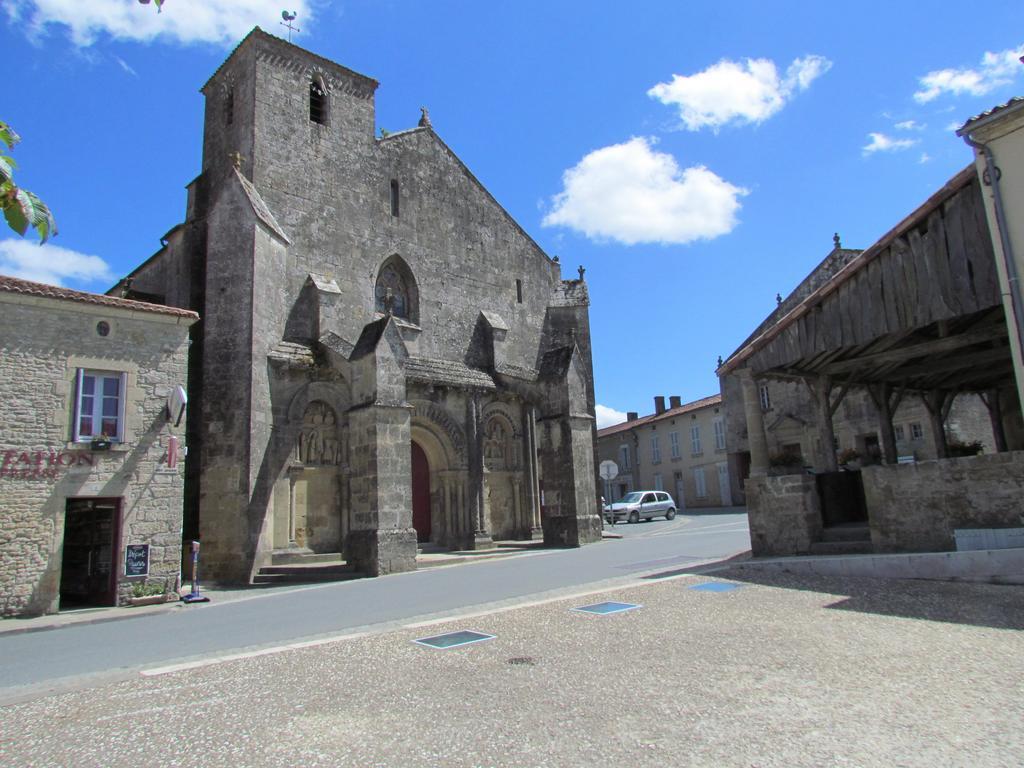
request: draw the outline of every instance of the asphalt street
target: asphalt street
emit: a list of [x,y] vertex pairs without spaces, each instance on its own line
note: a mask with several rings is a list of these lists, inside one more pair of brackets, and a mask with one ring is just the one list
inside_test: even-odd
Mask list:
[[588,586],[599,588],[622,584],[638,576],[735,556],[750,547],[745,513],[741,510],[728,513],[684,515],[672,520],[608,527],[623,536],[577,549],[536,551],[507,558],[384,577],[285,590],[255,590],[241,598],[181,607],[117,621],[75,624],[48,631],[0,634],[0,704],[53,692],[131,677],[143,668],[363,631],[467,612],[474,607],[516,604]]

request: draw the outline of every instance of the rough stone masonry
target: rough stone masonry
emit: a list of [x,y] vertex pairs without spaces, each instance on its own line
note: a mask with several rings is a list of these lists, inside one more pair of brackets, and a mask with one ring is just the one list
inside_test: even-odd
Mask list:
[[115,289],[198,311],[203,319],[193,332],[185,534],[202,538],[204,573],[222,581],[249,581],[261,567],[286,557],[289,562],[337,553],[364,573],[374,575],[414,569],[418,543],[461,549],[489,546],[495,539],[543,537],[551,545],[573,546],[600,539],[594,463],[594,394],[586,282],[562,279],[558,258],[549,258],[501,207],[435,132],[425,109],[416,128],[376,138],[373,80],[257,29],[245,38],[201,90],[206,100],[202,171],[189,186],[186,220],[166,235],[166,245]]

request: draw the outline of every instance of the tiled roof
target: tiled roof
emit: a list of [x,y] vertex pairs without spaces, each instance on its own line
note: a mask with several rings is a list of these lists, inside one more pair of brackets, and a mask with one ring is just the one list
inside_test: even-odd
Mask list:
[[653,414],[598,430],[598,438],[604,437],[628,430],[640,426],[676,417],[707,407],[720,405],[722,401],[721,394],[716,394],[677,407],[668,409],[660,414]]
[[1024,97],[1014,97],[1003,104],[993,107],[968,119],[961,128],[957,130],[957,134],[961,135],[973,124],[989,118],[1008,109],[1012,108],[1024,103]]
[[424,357],[409,357],[405,364],[405,370],[407,378],[415,381],[459,387],[481,388],[491,390],[496,388],[493,379],[486,372],[472,368],[460,362]]
[[138,301],[79,291],[51,285],[0,275],[0,291],[60,300],[166,315],[198,320],[198,314],[192,311],[168,306],[152,304]]

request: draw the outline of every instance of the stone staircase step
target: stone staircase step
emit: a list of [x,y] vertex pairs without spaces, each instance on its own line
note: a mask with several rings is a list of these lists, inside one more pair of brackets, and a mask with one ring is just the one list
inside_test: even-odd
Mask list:
[[873,553],[873,546],[869,540],[865,541],[856,540],[854,541],[822,541],[812,544],[810,548],[810,554],[817,556],[827,556],[861,554],[868,554]]
[[348,580],[364,576],[352,566],[343,561],[339,553],[325,553],[321,554],[289,552],[287,553],[275,553],[272,557],[272,565],[262,567],[253,580],[253,584],[315,583]]
[[862,525],[848,525],[828,527],[822,530],[821,537],[822,542],[871,542],[870,527],[866,524]]
[[279,550],[272,553],[271,558],[272,566],[297,564],[318,563],[332,563],[343,562],[341,553],[336,552],[332,553],[316,553],[306,550]]

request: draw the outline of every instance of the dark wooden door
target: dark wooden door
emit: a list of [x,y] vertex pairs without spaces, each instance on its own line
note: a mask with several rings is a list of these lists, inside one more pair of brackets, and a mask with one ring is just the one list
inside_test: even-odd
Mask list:
[[412,476],[413,526],[417,533],[417,541],[422,542],[430,541],[431,525],[430,498],[430,472],[427,458],[422,448],[416,443],[412,441]]
[[60,592],[60,609],[73,607],[110,606],[115,604],[117,575],[116,564],[120,501],[116,499],[70,499],[66,502],[65,525]]

